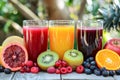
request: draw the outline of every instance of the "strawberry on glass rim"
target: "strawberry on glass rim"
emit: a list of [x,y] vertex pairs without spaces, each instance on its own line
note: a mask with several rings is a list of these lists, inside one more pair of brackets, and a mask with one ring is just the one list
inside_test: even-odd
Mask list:
[[105,44],[104,49],[109,49],[116,52],[119,56],[120,54],[120,38],[114,38],[112,39],[111,39]]

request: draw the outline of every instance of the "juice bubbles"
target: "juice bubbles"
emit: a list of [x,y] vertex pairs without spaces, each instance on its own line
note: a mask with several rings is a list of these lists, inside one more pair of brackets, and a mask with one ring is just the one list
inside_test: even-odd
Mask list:
[[[32,22],[31,20],[27,23],[33,23],[25,26],[23,26],[23,31],[25,43],[26,47],[28,51],[29,59],[35,62],[36,62],[38,55],[42,52],[47,50],[48,43],[47,45],[48,39],[48,27],[44,25],[37,24],[34,22],[40,23],[39,21],[37,22],[38,21]],[[44,22],[40,22],[42,23]]]
[[[62,59],[65,52],[66,51],[70,49],[73,49],[74,45],[74,26],[72,20],[70,24],[70,21],[68,25],[68,21],[63,23],[62,19],[60,22],[58,19],[58,24],[52,25],[51,24],[49,28],[49,32],[50,46],[50,50],[57,52],[59,55],[60,59]],[[51,21],[50,23],[54,22],[55,21]]]
[[[96,53],[101,49],[102,49],[102,30],[103,32],[102,22],[101,25],[96,23],[95,21],[95,25],[92,21],[88,26],[87,22],[86,21],[86,26],[83,22],[81,26],[82,27],[77,27],[77,36],[78,50],[82,52],[83,52],[84,56],[85,59],[89,57],[90,56],[91,56],[95,57]],[[92,25],[89,25],[91,24],[92,22]]]

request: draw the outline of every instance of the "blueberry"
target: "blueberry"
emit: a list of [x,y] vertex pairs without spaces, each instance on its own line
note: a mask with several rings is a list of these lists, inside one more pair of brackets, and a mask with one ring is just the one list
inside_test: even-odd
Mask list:
[[90,67],[91,71],[92,70],[96,69],[96,66],[92,65]]
[[117,75],[120,75],[120,69],[115,71]]
[[86,58],[86,62],[90,62],[89,57],[87,60]]
[[4,67],[2,66],[0,66],[0,72],[4,72]]
[[104,67],[99,70],[104,71],[107,69]]
[[109,76],[109,71],[105,70],[103,72],[102,70],[102,75],[105,77]]
[[86,68],[90,68],[90,63],[88,62],[83,66]]
[[90,70],[91,69],[85,68],[84,72],[87,74],[91,74],[93,72]]
[[95,75],[100,76],[101,75],[101,71],[99,69],[95,69],[94,72]]
[[83,64],[83,66],[88,62],[84,61]]
[[110,76],[114,76],[115,74],[115,72],[111,70],[110,69],[109,74]]
[[4,71],[6,74],[10,74],[11,72],[11,70],[7,68],[5,68]]
[[96,65],[96,62],[95,61],[91,61],[90,64],[92,65]]
[[89,57],[89,61],[94,61],[94,57]]

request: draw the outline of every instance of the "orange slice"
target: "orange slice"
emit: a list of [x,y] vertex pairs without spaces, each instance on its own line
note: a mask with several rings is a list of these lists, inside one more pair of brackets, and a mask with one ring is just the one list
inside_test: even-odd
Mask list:
[[115,70],[120,69],[120,56],[115,52],[111,50],[107,49],[105,49],[98,51],[98,53],[96,55],[95,59],[98,66],[100,68],[104,67],[108,70]]

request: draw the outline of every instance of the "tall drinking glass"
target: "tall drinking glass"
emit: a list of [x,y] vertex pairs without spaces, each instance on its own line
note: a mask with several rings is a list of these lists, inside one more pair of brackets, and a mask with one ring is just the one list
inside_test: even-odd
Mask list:
[[102,48],[102,36],[103,26],[103,22],[101,21],[95,21],[89,20],[85,20],[83,21],[78,21],[77,24],[77,36],[78,50],[82,52],[83,52],[84,56],[85,59],[91,56],[95,57],[96,53]]
[[65,52],[66,51],[70,49],[73,49],[74,45],[74,29],[75,31],[74,22],[73,20],[52,20],[50,21],[49,22],[49,32],[50,46],[50,50],[57,52],[60,58],[61,59],[62,59]]
[[28,53],[29,59],[35,62],[37,61],[37,58],[40,53],[47,50],[48,43],[47,45],[48,41],[48,21],[44,20],[43,21],[41,20],[42,21],[32,20],[24,20],[23,23],[23,32],[25,44],[28,51]]

